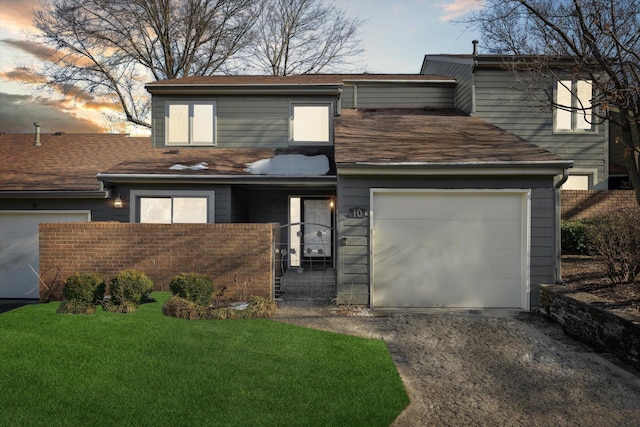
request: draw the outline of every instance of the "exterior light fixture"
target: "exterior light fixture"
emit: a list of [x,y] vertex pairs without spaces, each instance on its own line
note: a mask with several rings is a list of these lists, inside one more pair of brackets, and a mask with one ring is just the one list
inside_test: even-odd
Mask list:
[[114,203],[114,207],[119,209],[122,208],[123,208],[124,204],[123,199],[119,193],[118,196],[115,200]]
[[333,198],[331,198],[329,204],[330,208],[333,209],[335,205],[335,203]]

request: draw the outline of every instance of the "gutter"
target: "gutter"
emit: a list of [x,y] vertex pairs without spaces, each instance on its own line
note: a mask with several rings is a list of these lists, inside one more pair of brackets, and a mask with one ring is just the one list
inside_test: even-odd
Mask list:
[[565,170],[573,166],[573,161],[552,161],[524,162],[518,161],[516,162],[457,162],[441,163],[419,162],[385,163],[362,162],[350,163],[337,163],[337,168],[340,174],[345,175],[412,175],[416,176],[443,175],[465,176],[482,174],[483,175],[550,175],[554,176],[560,174]]
[[312,176],[288,176],[266,175],[192,175],[166,174],[119,174],[101,173],[97,175],[97,179],[103,182],[118,183],[148,183],[201,184],[205,183],[212,184],[240,184],[263,185],[310,186],[332,188],[336,187],[337,179],[335,175]]
[[85,191],[62,190],[60,191],[0,191],[0,198],[46,198],[55,199],[59,198],[70,199],[106,199],[110,197],[110,193],[109,190],[89,191],[91,190]]

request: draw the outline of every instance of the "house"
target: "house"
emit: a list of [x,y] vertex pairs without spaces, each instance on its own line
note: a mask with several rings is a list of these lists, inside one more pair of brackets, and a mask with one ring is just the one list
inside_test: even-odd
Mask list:
[[[412,75],[359,74],[355,75],[253,76],[192,77],[149,83],[146,88],[152,94],[152,133],[150,142],[123,136],[42,135],[41,146],[34,146],[33,136],[1,135],[0,142],[0,235],[4,241],[27,215],[55,215],[45,220],[79,221],[250,223],[275,222],[282,224],[280,253],[285,256],[287,268],[306,269],[322,266],[336,269],[338,300],[370,305],[375,308],[416,307],[530,308],[538,304],[538,285],[556,281],[559,267],[559,191],[573,162],[465,110],[458,78],[438,73]],[[0,289],[7,281],[0,271]]]
[[[618,183],[626,174],[619,147],[609,144],[609,124],[587,116],[576,109],[571,110],[557,109],[550,111],[542,106],[549,104],[549,96],[553,96],[554,101],[561,105],[590,106],[593,93],[592,82],[588,80],[562,79],[535,74],[535,84],[531,84],[530,72],[513,73],[514,64],[538,61],[537,57],[525,56],[511,56],[472,54],[468,55],[425,55],[421,69],[422,74],[439,74],[455,78],[457,82],[455,97],[455,106],[468,114],[478,117],[558,155],[562,158],[576,162],[562,188],[566,190],[603,190],[620,187]],[[559,71],[572,65],[571,58],[556,59]],[[579,95],[573,97],[570,91]]]

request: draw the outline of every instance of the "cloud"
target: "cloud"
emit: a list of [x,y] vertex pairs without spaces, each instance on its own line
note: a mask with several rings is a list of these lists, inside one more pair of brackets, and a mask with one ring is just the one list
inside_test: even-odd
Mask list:
[[441,3],[437,5],[443,10],[445,14],[439,17],[439,21],[450,21],[466,14],[473,11],[480,10],[484,5],[484,0],[452,0],[447,3]]
[[40,0],[2,0],[2,8],[0,8],[0,21],[2,21],[2,26],[6,26],[15,29],[28,29],[32,27],[33,21],[33,10],[42,8]]
[[[55,101],[69,109],[75,108],[79,106],[84,109],[98,110],[101,109],[107,109],[115,111],[120,111],[118,105],[108,96],[104,96],[97,98],[77,86],[61,84],[51,84],[48,88],[62,97]],[[36,85],[42,87],[46,82],[45,78],[25,67],[19,67],[7,72],[0,72],[0,79],[31,85]]]
[[59,101],[49,98],[34,97],[30,95],[17,95],[0,92],[0,132],[33,132],[33,121],[41,124],[43,132],[54,132],[58,131],[72,133],[100,133],[104,132],[103,127],[92,121],[78,117],[77,115],[66,110],[65,105]]
[[68,63],[79,66],[89,66],[93,64],[89,59],[75,55],[67,54],[59,51],[49,46],[39,43],[27,40],[7,39],[1,39],[0,43],[4,44],[15,49],[28,53],[43,61],[54,63],[63,59]]

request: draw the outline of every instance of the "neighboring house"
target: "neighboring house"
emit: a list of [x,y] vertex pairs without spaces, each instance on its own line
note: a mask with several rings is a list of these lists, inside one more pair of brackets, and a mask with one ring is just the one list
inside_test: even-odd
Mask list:
[[[456,79],[439,74],[419,75],[358,75],[252,76],[194,77],[150,83],[146,86],[152,97],[152,136],[149,142],[121,136],[100,136],[101,142],[71,135],[47,136],[39,147],[33,146],[33,136],[0,135],[0,238],[11,232],[23,213],[80,215],[87,220],[111,220],[135,222],[277,222],[283,225],[281,250],[288,268],[315,268],[319,265],[336,268],[338,299],[376,307],[481,307],[529,308],[538,304],[538,285],[556,281],[559,267],[559,188],[573,163],[488,122],[457,109],[460,88]],[[84,176],[64,176],[76,170],[86,171]],[[0,290],[7,278],[0,270]]]
[[[550,77],[546,79],[536,75],[536,80],[545,86],[532,87],[527,76],[518,79],[509,65],[513,62],[529,62],[533,57],[521,56],[475,55],[425,55],[421,70],[423,74],[439,74],[455,78],[457,82],[455,97],[455,106],[464,112],[480,118],[575,163],[563,188],[571,190],[609,189],[609,178],[616,177],[616,183],[612,182],[612,187],[617,187],[621,171],[617,164],[610,166],[609,135],[608,122],[593,124],[598,120],[585,120],[584,114],[575,111],[543,108],[544,103],[548,104],[548,94],[552,94],[555,100],[562,105],[579,105],[590,106],[593,93],[591,82],[587,80],[576,81],[566,80],[557,81]],[[572,96],[570,90],[579,95]]]

